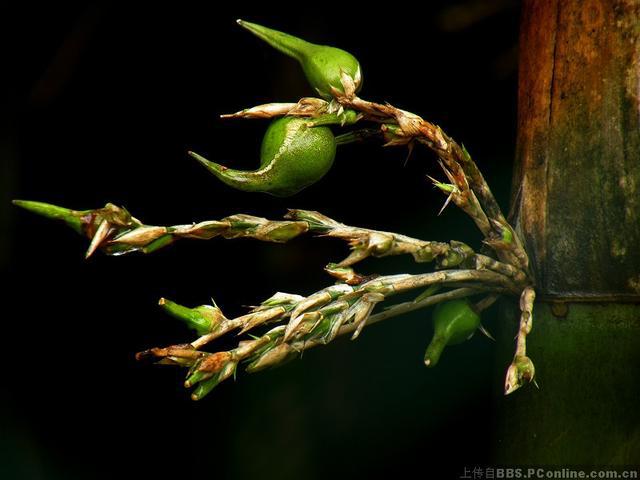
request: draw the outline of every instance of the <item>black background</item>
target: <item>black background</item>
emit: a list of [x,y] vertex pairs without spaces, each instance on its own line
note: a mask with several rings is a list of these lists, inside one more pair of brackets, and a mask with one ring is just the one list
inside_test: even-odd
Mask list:
[[[312,93],[296,63],[274,51],[234,24],[239,17],[348,50],[360,59],[365,79],[361,97],[406,108],[436,123],[468,147],[506,209],[508,200],[515,130],[518,2],[498,0],[457,2],[429,1],[418,10],[405,3],[349,6],[336,2],[303,6],[178,2],[150,4],[100,3],[11,9],[3,6],[3,95],[0,181],[2,232],[0,256],[4,279],[2,380],[0,384],[0,478],[120,478],[127,475],[161,478],[343,478],[379,474],[398,475],[417,469],[419,477],[457,477],[466,468],[487,463],[496,405],[500,405],[504,371],[509,362],[510,338],[505,337],[507,356],[496,353],[495,344],[480,336],[446,353],[437,369],[426,370],[421,359],[432,332],[426,312],[417,313],[366,329],[357,343],[341,339],[281,368],[225,382],[201,402],[192,402],[182,385],[184,371],[135,363],[133,353],[148,347],[192,340],[192,334],[156,307],[161,295],[192,307],[215,299],[229,317],[278,291],[308,294],[331,283],[321,267],[347,254],[342,242],[304,237],[283,246],[244,240],[184,241],[152,255],[82,259],[87,242],[68,229],[10,206],[12,197],[39,200],[78,209],[96,208],[109,201],[124,206],[147,224],[164,225],[219,218],[241,212],[278,219],[289,208],[315,209],[346,223],[439,240],[462,239],[477,247],[479,238],[470,221],[452,207],[437,217],[443,198],[430,185],[425,175],[441,176],[431,153],[419,148],[404,167],[406,148],[382,149],[377,145],[342,146],[334,168],[321,182],[288,199],[234,191],[218,182],[184,153],[189,149],[233,167],[254,168],[265,121],[219,121],[218,115],[268,101],[293,101]],[[369,260],[358,269],[364,273],[418,272],[425,268],[403,258]],[[495,309],[484,316],[491,330]]]

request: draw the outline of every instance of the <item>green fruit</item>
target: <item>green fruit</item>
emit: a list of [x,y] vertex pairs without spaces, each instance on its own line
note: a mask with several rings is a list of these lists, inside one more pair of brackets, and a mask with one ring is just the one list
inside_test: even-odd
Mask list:
[[263,192],[282,197],[291,196],[319,180],[329,171],[334,161],[336,150],[336,140],[329,127],[307,127],[308,120],[294,117],[283,117],[272,122],[265,133],[262,144],[259,169],[252,171],[235,170],[210,161],[193,152],[189,153],[200,161],[203,165],[224,183],[240,190],[254,192]]
[[434,309],[433,317],[434,323],[434,336],[426,351],[424,359],[426,365],[432,367],[436,365],[443,351],[446,346],[458,344],[463,342],[472,336],[480,325],[480,317],[473,309],[466,299],[457,299],[439,304]]
[[341,70],[352,77],[356,86],[356,92],[360,90],[362,83],[362,76],[359,63],[355,57],[346,51],[333,47],[314,44],[288,34],[238,19],[238,24],[283,53],[299,61],[306,76],[312,87],[324,98],[329,100],[334,97],[331,92],[331,87],[335,88],[342,92],[344,91],[341,81]]

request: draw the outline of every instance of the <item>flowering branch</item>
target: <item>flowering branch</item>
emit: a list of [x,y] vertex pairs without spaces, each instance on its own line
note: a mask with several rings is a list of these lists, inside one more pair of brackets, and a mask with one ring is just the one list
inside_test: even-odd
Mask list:
[[[490,291],[504,292],[503,281],[490,272],[480,275],[474,271],[445,271],[422,275],[399,275],[379,278],[356,288],[343,284],[326,288],[307,297],[278,293],[255,308],[248,314],[231,320],[227,320],[216,305],[188,309],[163,299],[159,303],[172,314],[200,333],[210,330],[191,343],[154,348],[140,352],[135,356],[139,360],[150,360],[160,364],[189,367],[184,387],[196,386],[191,398],[198,401],[221,382],[234,374],[240,362],[248,363],[246,370],[250,373],[279,365],[300,355],[304,351],[319,345],[325,345],[341,335],[352,334],[352,339],[357,338],[364,326],[442,302]],[[259,337],[239,342],[237,348],[223,352],[210,353],[199,350],[206,344],[232,330],[242,328],[241,334],[261,325],[279,321],[289,317],[288,324],[275,327]],[[397,293],[434,284],[451,285],[477,282],[477,286],[459,288],[442,293],[419,297],[415,300],[394,305],[376,315],[371,315],[374,305]]]
[[[499,294],[520,295],[521,316],[515,356],[506,376],[505,394],[512,392],[534,377],[534,365],[526,355],[526,335],[531,331],[534,294],[527,255],[522,240],[506,220],[485,179],[467,151],[435,125],[410,112],[385,104],[371,102],[356,96],[363,82],[360,64],[352,54],[336,48],[312,44],[282,32],[241,20],[237,23],[277,49],[299,61],[312,87],[322,98],[304,98],[296,103],[272,103],[245,109],[221,118],[262,118],[289,117],[273,122],[265,134],[259,170],[249,172],[231,169],[211,161],[194,152],[188,152],[224,183],[248,191],[260,191],[282,196],[292,195],[321,178],[331,168],[337,146],[380,136],[387,146],[407,146],[411,151],[417,142],[434,151],[448,182],[431,181],[447,197],[443,209],[452,202],[472,218],[496,258],[476,251],[459,241],[440,242],[421,240],[395,233],[344,225],[315,211],[292,210],[280,221],[243,214],[198,223],[172,226],[146,226],[125,209],[111,204],[99,209],[77,211],[39,202],[17,200],[14,204],[46,217],[60,220],[90,239],[86,258],[99,250],[110,256],[134,252],[151,253],[180,239],[249,238],[281,244],[307,232],[345,240],[352,250],[345,259],[324,269],[339,281],[306,297],[278,292],[244,315],[229,320],[216,304],[189,308],[161,298],[161,307],[196,331],[199,337],[190,343],[153,348],[138,353],[137,358],[190,368],[184,386],[195,387],[192,398],[200,399],[219,383],[233,375],[242,361],[250,372],[279,364],[314,346],[328,343],[347,332],[357,339],[365,325],[438,303],[447,302],[436,316],[432,354],[426,365],[434,365],[445,345],[465,340],[481,327],[478,312],[492,304]],[[367,258],[410,254],[417,263],[434,262],[437,271],[413,275],[361,276],[351,266]],[[241,334],[281,321],[282,323],[228,351],[209,353],[200,349],[221,336],[238,329]],[[394,305],[373,315],[374,308],[396,294],[424,288],[428,289],[412,301]],[[351,125],[369,121],[375,128],[356,129],[335,137],[327,125]],[[489,295],[472,306],[460,298],[479,294]],[[437,289],[454,288],[438,294]]]
[[494,271],[511,278],[517,284],[525,282],[526,276],[524,272],[511,265],[474,252],[469,246],[459,241],[441,242],[420,240],[399,234],[344,225],[315,211],[291,210],[286,216],[287,220],[271,220],[244,214],[236,214],[222,219],[167,227],[146,225],[131,215],[125,208],[109,203],[104,208],[78,211],[39,202],[15,200],[14,204],[44,216],[63,221],[91,240],[86,258],[99,249],[108,255],[120,255],[133,252],[149,253],[169,245],[181,238],[208,240],[217,237],[228,239],[241,238],[251,238],[266,242],[283,243],[307,232],[343,239],[350,245],[352,252],[348,257],[337,263],[329,264],[326,269],[328,273],[348,283],[360,283],[362,277],[356,275],[349,267],[369,256],[380,257],[409,254],[419,263],[436,261],[438,268],[462,267]]

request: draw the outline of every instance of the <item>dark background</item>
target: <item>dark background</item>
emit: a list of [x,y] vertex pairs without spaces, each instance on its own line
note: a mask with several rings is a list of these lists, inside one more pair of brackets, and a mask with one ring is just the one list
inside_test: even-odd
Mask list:
[[[429,313],[421,312],[366,329],[356,343],[341,339],[281,368],[225,382],[200,403],[192,402],[182,386],[183,370],[136,364],[133,353],[148,347],[192,340],[193,335],[155,306],[161,295],[190,306],[207,303],[212,295],[229,317],[278,291],[308,294],[331,283],[321,267],[347,254],[342,242],[310,238],[298,239],[285,246],[245,240],[184,241],[152,255],[82,259],[87,242],[68,229],[10,206],[12,198],[36,199],[77,209],[96,208],[109,201],[124,206],[147,224],[165,225],[219,218],[241,212],[278,219],[289,208],[315,209],[346,223],[399,232],[428,239],[463,239],[478,248],[479,237],[469,219],[451,207],[437,217],[443,198],[430,186],[425,174],[442,177],[431,153],[419,148],[404,167],[406,149],[364,145],[341,147],[334,168],[321,182],[288,199],[233,191],[216,180],[184,153],[189,149],[233,167],[254,168],[265,121],[220,121],[217,115],[268,101],[293,101],[312,94],[298,66],[235,25],[239,17],[350,51],[360,59],[365,79],[361,97],[388,102],[426,117],[469,148],[505,209],[508,201],[515,128],[518,2],[480,1],[429,1],[418,11],[405,4],[355,8],[331,1],[308,11],[299,6],[174,2],[150,6],[110,3],[2,9],[4,100],[0,146],[0,258],[3,274],[3,354],[0,393],[0,478],[54,479],[115,478],[131,475],[160,478],[344,478],[377,474],[399,475],[416,469],[421,477],[453,478],[488,459],[495,409],[503,402],[502,383],[511,348],[509,336],[497,340],[506,344],[505,355],[482,335],[446,352],[438,368],[426,370],[421,359],[431,336]],[[363,273],[421,272],[408,258],[369,260],[358,268]],[[483,316],[488,328],[495,327],[496,307]]]

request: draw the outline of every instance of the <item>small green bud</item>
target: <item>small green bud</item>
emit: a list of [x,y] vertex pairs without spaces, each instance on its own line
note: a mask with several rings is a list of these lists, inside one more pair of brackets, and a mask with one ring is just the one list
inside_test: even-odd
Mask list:
[[456,193],[458,192],[458,188],[454,185],[449,183],[445,183],[441,182],[434,178],[430,176],[427,177],[433,182],[434,187],[438,188],[441,191],[446,194]]
[[191,397],[194,400],[200,400],[205,396],[216,386],[221,382],[230,377],[235,373],[237,366],[237,361],[230,352],[216,352],[218,353],[209,354],[197,362],[191,369],[185,382],[185,387],[197,386]]
[[506,228],[504,228],[501,233],[502,233],[502,241],[507,244],[511,244],[513,241],[513,235],[510,229]]
[[237,367],[237,363],[228,363],[220,372],[205,380],[198,382],[197,386],[191,395],[191,399],[195,401],[201,400],[203,398],[209,393],[222,381],[234,375]]
[[485,240],[485,243],[497,250],[501,250],[510,249],[514,240],[512,231],[509,225],[494,219],[492,219],[491,222],[494,228],[494,232],[489,239]]
[[207,159],[193,152],[188,152],[225,184],[244,191],[263,192],[282,197],[291,196],[321,179],[329,170],[333,164],[336,151],[336,140],[329,127],[309,127],[305,119],[293,117],[283,117],[272,122],[264,135],[261,151],[261,162],[258,170],[244,171],[228,168]]
[[356,92],[360,90],[362,83],[362,75],[359,63],[355,57],[346,51],[333,47],[314,44],[291,35],[249,22],[238,20],[238,24],[269,44],[274,48],[295,59],[299,62],[309,82],[319,95],[326,99],[332,99],[332,87],[344,93],[341,78],[341,72],[348,74],[353,80],[356,87]]
[[[163,236],[163,232],[158,233],[158,229],[163,227],[147,227],[140,233],[140,237],[135,239],[137,234],[131,234],[135,244],[113,243],[114,237],[125,236],[132,231],[142,227],[141,222],[130,215],[128,211],[124,208],[108,203],[103,208],[81,211],[77,211],[41,202],[18,200],[13,200],[14,204],[39,215],[56,220],[60,220],[64,222],[78,233],[82,234],[91,239],[90,244],[85,255],[88,259],[97,249],[102,248],[107,254],[116,255],[139,249],[143,237],[150,242],[158,239],[158,235]],[[149,228],[156,229],[153,233]]]
[[472,336],[480,325],[480,316],[474,311],[469,303],[466,299],[457,299],[438,304],[434,310],[433,316],[434,322],[434,335],[432,340],[426,351],[424,359],[426,365],[432,367],[436,365],[443,351],[446,346],[458,344],[463,342]]
[[505,380],[505,395],[509,395],[522,386],[534,380],[535,372],[535,368],[533,363],[529,357],[522,355],[516,355],[508,369]]
[[159,301],[159,305],[173,317],[183,321],[188,327],[196,331],[200,335],[204,335],[212,331],[219,326],[222,322],[227,320],[217,306],[204,305],[193,308],[189,308],[175,303],[162,297]]

